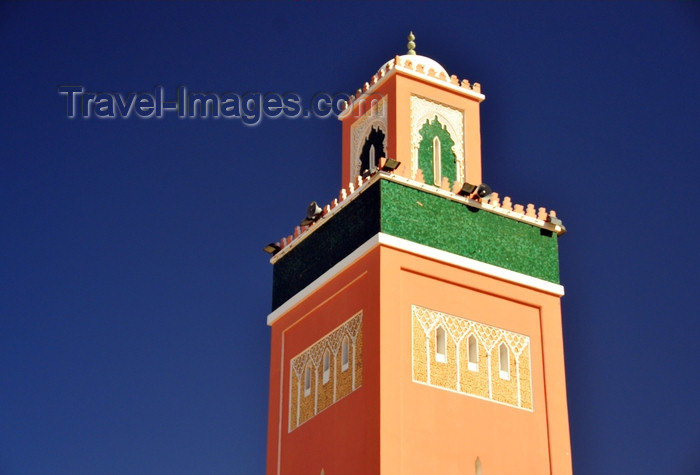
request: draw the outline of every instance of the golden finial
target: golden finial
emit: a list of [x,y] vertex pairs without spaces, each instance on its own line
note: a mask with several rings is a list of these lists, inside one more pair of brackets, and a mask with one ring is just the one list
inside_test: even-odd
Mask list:
[[415,48],[415,37],[411,31],[407,39],[409,40],[407,44],[408,51],[407,54],[410,55],[416,55]]

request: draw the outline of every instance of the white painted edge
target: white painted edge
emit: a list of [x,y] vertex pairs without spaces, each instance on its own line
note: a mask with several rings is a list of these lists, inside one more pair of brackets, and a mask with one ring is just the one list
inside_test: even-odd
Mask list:
[[291,298],[267,316],[267,325],[270,326],[275,321],[302,301],[309,295],[315,291],[365,254],[379,244],[379,237],[381,233],[378,233],[336,264]]
[[564,286],[497,266],[466,257],[457,255],[449,252],[437,249],[383,233],[379,233],[379,242],[385,245],[440,261],[487,275],[559,296],[564,296]]
[[267,316],[267,325],[269,326],[319,288],[376,246],[380,244],[426,257],[445,263],[518,284],[558,296],[564,296],[564,286],[517,272],[437,249],[383,233],[378,233],[363,244],[320,276]]

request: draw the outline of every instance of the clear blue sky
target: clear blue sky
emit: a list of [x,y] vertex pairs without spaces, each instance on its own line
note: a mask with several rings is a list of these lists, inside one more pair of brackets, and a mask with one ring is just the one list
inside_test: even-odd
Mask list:
[[457,76],[480,82],[488,99],[482,104],[483,178],[503,196],[557,210],[569,231],[560,241],[565,349],[575,474],[700,474],[698,225],[700,160],[700,4],[696,2],[354,3],[57,3],[3,3],[0,7],[0,82],[3,112],[0,116],[0,475],[175,475],[262,474],[264,469],[270,331],[264,322],[271,304],[271,266],[261,246],[292,232],[312,199],[326,204],[336,196],[340,186],[340,123],[334,119],[269,119],[252,128],[236,120],[179,120],[173,113],[161,119],[67,119],[59,85],[83,85],[87,91],[139,92],[162,85],[171,100],[180,84],[195,92],[295,92],[308,101],[316,92],[355,91],[388,59],[404,52],[407,32],[414,30],[418,53],[432,57]]

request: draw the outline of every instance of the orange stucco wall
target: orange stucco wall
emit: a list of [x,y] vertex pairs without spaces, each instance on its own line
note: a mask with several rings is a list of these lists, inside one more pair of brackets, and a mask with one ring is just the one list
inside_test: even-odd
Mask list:
[[[268,426],[267,474],[319,474],[322,468],[329,474],[363,474],[378,473],[379,449],[379,389],[378,356],[379,249],[374,249],[302,301],[272,324],[270,395]],[[292,431],[288,431],[290,373],[289,364],[291,359],[326,334],[362,310],[362,370],[361,386]]]
[[[571,474],[571,464],[559,297],[550,294],[379,244],[272,323],[272,336],[267,474],[319,474],[322,468],[327,475],[380,474],[384,475],[471,474],[478,456],[486,474]],[[529,336],[531,345],[532,410],[515,407],[412,381],[412,305],[418,305]],[[289,360],[360,310],[363,314],[362,386],[289,433]]]
[[[381,248],[381,283],[382,291],[380,328],[381,338],[381,474],[420,474],[431,473],[454,474],[474,473],[474,464],[477,457],[481,460],[484,473],[509,474],[571,474],[570,450],[564,374],[559,297],[390,248]],[[525,410],[413,382],[412,377],[412,346],[411,308],[415,304],[527,335],[531,338],[532,352],[533,411]]]

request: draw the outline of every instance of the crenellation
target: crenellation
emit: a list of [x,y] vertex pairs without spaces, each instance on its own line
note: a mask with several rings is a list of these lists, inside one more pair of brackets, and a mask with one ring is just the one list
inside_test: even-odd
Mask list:
[[459,85],[459,80],[457,76],[453,74],[453,75],[450,76],[450,83],[454,85]]
[[[535,204],[529,203],[526,207],[520,204],[513,204],[510,196],[505,196],[501,204],[498,192],[493,192],[482,205],[484,209],[522,221],[541,226],[547,221],[549,217],[556,218],[556,212],[552,210],[548,212],[543,206],[536,210]],[[355,180],[349,183],[347,187],[340,190],[338,197],[322,208],[322,218],[327,215],[350,197],[364,185],[371,180],[371,176],[358,175]],[[278,244],[282,250],[312,228],[315,222],[310,225],[296,226],[292,235],[281,238]],[[455,181],[451,189],[448,177],[443,177],[440,186],[435,188],[452,194],[462,199],[459,195],[461,188],[461,182]],[[413,182],[425,185],[425,178],[422,170],[418,168]],[[387,159],[382,156],[379,160],[379,168],[383,167]]]
[[502,204],[501,208],[508,211],[512,211],[513,210],[511,198],[509,196],[505,196],[503,200],[503,204]]
[[497,192],[493,192],[490,197],[489,202],[492,206],[496,208],[500,208],[500,203],[499,196]]
[[445,177],[442,178],[441,186],[440,188],[444,190],[450,191],[450,187],[449,178],[445,176]]
[[534,218],[536,218],[535,206],[531,203],[530,202],[527,206],[526,211],[526,216]]

